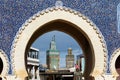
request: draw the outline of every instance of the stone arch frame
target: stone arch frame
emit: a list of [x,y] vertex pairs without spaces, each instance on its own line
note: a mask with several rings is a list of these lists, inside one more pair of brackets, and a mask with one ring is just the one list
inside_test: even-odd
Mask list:
[[0,77],[4,77],[8,75],[9,69],[9,61],[7,55],[6,56],[5,52],[2,52],[4,51],[0,49],[0,57],[3,63],[3,69],[0,75]]
[[[98,28],[86,17],[80,13],[76,11],[69,8],[63,7],[59,6],[61,7],[55,7],[49,8],[40,12],[39,12],[32,17],[24,23],[17,33],[15,38],[14,39],[11,50],[12,60],[13,69],[13,73],[20,78],[24,80],[24,79],[27,75],[27,73],[25,65],[25,54],[26,48],[30,39],[35,32],[42,26],[52,21],[56,20],[60,20],[67,21],[74,24],[85,33],[85,35],[91,44],[90,46],[92,47],[93,51],[93,58],[92,60],[93,64],[93,68],[90,74],[89,75],[93,76],[95,80],[99,79],[101,79],[96,77],[102,77],[103,74],[105,74],[107,61],[107,49],[106,44],[104,40],[104,38]],[[53,16],[54,14],[54,18]]]
[[110,70],[111,74],[115,77],[119,76],[119,75],[116,70],[115,65],[116,61],[118,57],[119,55],[120,57],[120,48],[119,48],[115,50],[112,55],[110,61]]

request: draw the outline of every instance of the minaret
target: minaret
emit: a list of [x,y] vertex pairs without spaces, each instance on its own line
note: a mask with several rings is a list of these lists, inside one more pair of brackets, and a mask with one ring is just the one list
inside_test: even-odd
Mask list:
[[48,49],[52,50],[56,50],[56,45],[55,38],[55,34],[52,38],[52,41],[50,43],[50,48]]
[[72,49],[70,48],[68,48],[68,55],[66,55],[66,68],[70,68],[74,67],[74,55],[72,53]]
[[48,69],[53,70],[58,70],[59,69],[59,65],[60,59],[59,52],[56,47],[55,34],[52,38],[52,41],[51,39],[49,50],[46,51],[47,55],[46,56]]

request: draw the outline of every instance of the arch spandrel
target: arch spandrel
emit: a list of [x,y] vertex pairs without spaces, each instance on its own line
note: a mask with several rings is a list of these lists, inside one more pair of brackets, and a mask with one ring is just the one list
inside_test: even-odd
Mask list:
[[53,8],[49,8],[40,12],[39,12],[32,17],[28,20],[23,25],[19,30],[18,33],[17,33],[12,46],[11,53],[13,57],[13,62],[14,68],[13,72],[17,75],[21,77],[26,77],[27,75],[25,64],[25,58],[24,60],[25,52],[26,48],[30,39],[35,32],[44,25],[52,21],[58,20],[58,19],[66,21],[76,25],[80,29],[86,34],[84,35],[87,39],[89,43],[90,41],[90,46],[93,50],[93,56],[91,57],[95,58],[93,60],[94,66],[92,71],[90,75],[94,76],[103,75],[101,74],[105,73],[107,61],[107,50],[105,42],[103,37],[98,28],[86,17],[80,13],[69,8],[63,7],[51,7]]

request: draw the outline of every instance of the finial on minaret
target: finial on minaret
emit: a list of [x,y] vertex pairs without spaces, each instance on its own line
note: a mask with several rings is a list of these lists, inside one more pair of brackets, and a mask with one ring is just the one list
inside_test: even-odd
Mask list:
[[50,43],[50,49],[52,50],[56,50],[56,45],[55,38],[55,34],[52,38],[52,41]]
[[52,38],[52,41],[55,41],[55,34]]
[[63,6],[63,2],[61,0],[57,0],[55,4],[55,6],[59,7],[62,6]]

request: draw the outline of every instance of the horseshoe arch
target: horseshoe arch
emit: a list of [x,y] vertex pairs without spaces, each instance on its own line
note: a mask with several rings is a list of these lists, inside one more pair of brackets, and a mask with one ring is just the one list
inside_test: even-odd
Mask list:
[[[80,13],[76,11],[69,8],[63,7],[52,7],[37,13],[38,14],[36,14],[24,23],[17,33],[13,43],[11,51],[13,64],[13,73],[24,80],[24,79],[27,75],[26,67],[25,54],[27,50],[33,41],[39,36],[49,31],[56,30],[58,30],[66,33],[70,35],[81,45],[83,50],[85,54],[85,65],[88,65],[86,66],[85,67],[85,71],[84,76],[87,77],[86,80],[90,79],[88,77],[92,76],[95,80],[97,80],[96,76],[100,76],[105,73],[106,69],[107,59],[107,51],[106,44],[104,40],[104,38],[98,28],[86,17]],[[84,45],[88,44],[89,46],[87,47]],[[92,67],[91,65],[92,63]],[[38,34],[40,35],[37,35]],[[82,38],[84,39],[81,39]]]

